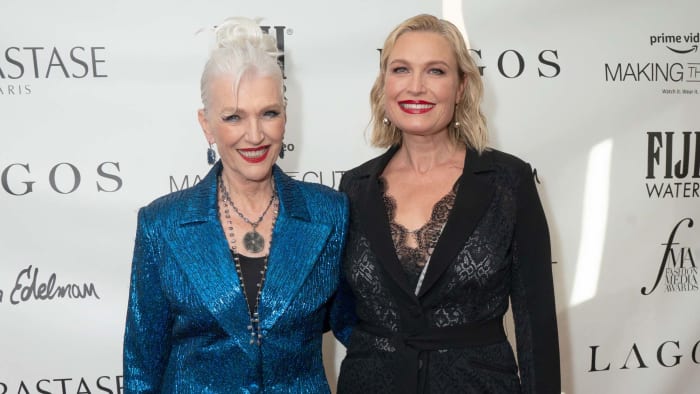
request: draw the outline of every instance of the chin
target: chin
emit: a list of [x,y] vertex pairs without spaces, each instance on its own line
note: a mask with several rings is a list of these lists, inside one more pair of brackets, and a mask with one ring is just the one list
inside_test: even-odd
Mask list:
[[400,128],[404,133],[412,135],[421,136],[426,136],[439,134],[440,132],[447,131],[448,125],[449,124],[445,124],[442,128],[434,123],[429,124],[407,124],[405,128]]
[[242,160],[235,162],[236,167],[232,168],[224,164],[225,170],[239,180],[250,182],[261,182],[271,178],[272,174],[272,168],[275,162],[273,161],[267,161],[259,163],[248,163]]
[[259,182],[264,181],[271,178],[272,174],[272,163],[264,167],[260,166],[262,167],[242,171],[245,178],[250,181]]

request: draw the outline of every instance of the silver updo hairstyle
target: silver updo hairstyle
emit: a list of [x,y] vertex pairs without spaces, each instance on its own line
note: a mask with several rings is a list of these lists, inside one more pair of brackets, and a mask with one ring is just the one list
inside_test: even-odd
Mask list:
[[206,111],[209,104],[209,88],[212,81],[217,77],[223,76],[232,77],[234,81],[232,88],[236,93],[240,80],[247,73],[255,73],[255,75],[275,78],[279,81],[280,95],[284,99],[284,89],[282,73],[277,57],[282,54],[278,51],[276,40],[273,36],[262,32],[258,20],[240,17],[232,17],[226,19],[214,29],[216,37],[216,47],[211,53],[202,73],[200,85],[202,102]]

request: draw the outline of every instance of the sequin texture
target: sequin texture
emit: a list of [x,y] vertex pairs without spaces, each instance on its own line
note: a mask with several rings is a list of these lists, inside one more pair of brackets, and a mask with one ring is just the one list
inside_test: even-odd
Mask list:
[[323,331],[331,327],[342,343],[348,339],[353,321],[352,301],[340,269],[340,258],[344,245],[348,222],[348,204],[345,196],[321,185],[303,183],[289,178],[276,166],[273,171],[280,202],[279,214],[273,232],[274,241],[270,254],[266,283],[261,295],[260,316],[264,340],[261,346],[250,345],[246,304],[227,243],[217,215],[216,196],[216,176],[222,169],[218,162],[203,180],[194,187],[164,196],[139,211],[124,342],[124,386],[127,393],[159,392],[178,393],[260,393],[320,393],[329,392],[321,356],[321,344]]

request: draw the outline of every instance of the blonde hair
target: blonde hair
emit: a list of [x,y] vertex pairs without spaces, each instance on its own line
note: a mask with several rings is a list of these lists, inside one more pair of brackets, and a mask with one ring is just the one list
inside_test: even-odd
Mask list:
[[[394,124],[384,124],[383,120],[385,116],[385,94],[384,89],[388,58],[398,38],[406,32],[429,32],[436,33],[446,38],[454,53],[457,62],[459,81],[466,81],[466,86],[455,108],[454,119],[448,126],[448,133],[453,143],[463,143],[481,153],[487,148],[488,136],[485,118],[481,111],[480,106],[483,94],[483,86],[478,68],[469,54],[464,40],[460,32],[454,24],[427,14],[422,14],[410,18],[398,25],[389,35],[385,41],[380,58],[380,70],[371,90],[370,99],[372,117],[370,123],[372,127],[370,139],[370,143],[376,147],[386,148],[401,143],[402,139],[401,131]],[[460,127],[455,127],[455,122],[459,122]]]
[[227,19],[215,28],[217,46],[211,53],[203,71],[200,82],[201,98],[205,111],[208,107],[210,84],[215,77],[224,76],[229,76],[234,79],[233,90],[236,91],[242,77],[248,72],[254,72],[261,76],[270,76],[279,81],[280,89],[280,97],[284,98],[284,86],[282,72],[277,59],[280,54],[277,48],[276,39],[271,35],[262,32],[257,20],[239,17],[232,17]]

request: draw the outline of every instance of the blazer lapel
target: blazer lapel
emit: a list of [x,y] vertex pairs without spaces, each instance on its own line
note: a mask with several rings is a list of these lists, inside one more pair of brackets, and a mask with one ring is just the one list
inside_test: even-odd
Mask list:
[[492,156],[487,150],[481,154],[469,148],[465,157],[464,171],[459,181],[459,186],[452,209],[434,250],[422,285],[418,297],[426,294],[456,257],[490,205],[495,188],[480,178],[479,173],[493,170]]
[[172,236],[173,250],[179,265],[206,306],[222,327],[231,336],[237,336],[248,331],[249,315],[238,277],[233,263],[228,244],[218,219],[217,200],[217,176],[222,169],[219,161],[201,181],[191,189],[192,195],[188,208],[183,212],[179,225],[174,228]]
[[392,281],[403,291],[404,295],[417,302],[413,289],[409,286],[403,269],[396,253],[390,231],[389,221],[379,185],[379,176],[400,146],[394,146],[377,159],[375,165],[368,169],[368,173],[358,174],[365,187],[360,188],[361,194],[359,201],[358,214],[363,231],[369,242],[371,249]]
[[262,328],[267,329],[272,327],[289,306],[315,265],[331,232],[331,226],[325,224],[312,222],[302,192],[295,183],[275,165],[274,170],[275,182],[280,203],[279,213],[274,227],[267,271],[259,308]]

